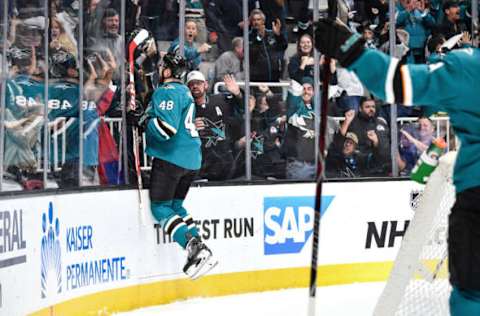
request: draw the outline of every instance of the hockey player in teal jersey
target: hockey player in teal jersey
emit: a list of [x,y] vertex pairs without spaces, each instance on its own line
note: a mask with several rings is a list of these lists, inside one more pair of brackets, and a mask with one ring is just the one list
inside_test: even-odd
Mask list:
[[450,282],[453,288],[450,298],[450,311],[452,316],[480,315],[480,100],[480,50],[476,48],[459,49],[447,53],[440,62],[427,65],[409,65],[401,63],[396,59],[374,50],[365,49],[363,40],[360,35],[354,34],[341,22],[328,19],[323,19],[318,22],[315,34],[315,45],[321,52],[338,60],[341,65],[353,71],[373,94],[391,104],[417,105],[428,104],[433,109],[447,111],[449,115],[453,128],[461,143],[454,169],[454,182],[456,189],[456,200],[449,218],[448,245]]
[[[65,122],[64,126],[66,135],[67,143],[65,157],[65,162],[62,166],[59,185],[62,188],[69,188],[78,186],[78,170],[80,153],[79,138],[79,107],[79,88],[78,71],[74,55],[62,50],[51,53],[49,64],[50,68],[49,71],[51,80],[49,86],[49,100],[48,105],[49,111],[48,116],[50,122],[60,117],[65,118]],[[83,124],[83,175],[82,184],[87,185],[93,185],[98,184],[98,179],[96,167],[98,166],[98,125],[100,120],[98,114],[95,101],[89,100],[82,100]],[[88,78],[85,84],[86,90],[92,78]],[[90,74],[91,70],[87,72]]]
[[150,103],[143,118],[146,135],[146,151],[148,155],[153,157],[149,191],[152,214],[159,222],[166,233],[183,248],[188,251],[187,261],[183,269],[187,275],[194,279],[206,273],[216,265],[216,261],[212,257],[212,251],[201,241],[198,231],[192,218],[183,206],[183,202],[198,169],[201,165],[201,142],[194,124],[195,114],[195,105],[190,91],[182,82],[186,74],[187,69],[185,59],[173,53],[169,53],[163,57],[163,64],[160,71],[163,82],[154,92]]

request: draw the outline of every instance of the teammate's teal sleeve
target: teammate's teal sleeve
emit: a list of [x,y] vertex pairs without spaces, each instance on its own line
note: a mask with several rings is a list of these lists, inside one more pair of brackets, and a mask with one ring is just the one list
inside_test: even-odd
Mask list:
[[175,82],[171,82],[162,85],[154,91],[147,113],[150,118],[148,121],[146,129],[146,140],[147,144],[146,151],[148,155],[164,160],[183,168],[191,170],[198,170],[201,165],[201,142],[198,133],[194,124],[195,112],[195,105],[189,89],[185,85]]
[[479,101],[480,83],[478,76],[480,72],[480,50],[471,48],[453,50],[445,56],[442,61],[428,65],[400,65],[397,58],[392,58],[380,52],[372,50],[367,50],[348,68],[355,72],[359,78],[373,94],[389,103],[395,103],[409,105],[426,105],[439,111],[444,111],[448,112],[454,131],[461,141],[461,145],[454,168],[454,182],[457,192],[461,192],[469,188],[480,186],[480,113],[480,105]]

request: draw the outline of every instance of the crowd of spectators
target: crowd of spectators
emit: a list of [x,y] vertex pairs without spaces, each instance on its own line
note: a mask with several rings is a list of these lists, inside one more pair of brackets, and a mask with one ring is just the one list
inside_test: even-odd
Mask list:
[[[0,38],[1,47],[6,45],[7,55],[0,58],[8,62],[8,79],[1,83],[6,85],[5,147],[4,172],[28,189],[40,187],[38,174],[47,159],[51,179],[61,187],[71,187],[78,183],[80,146],[78,133],[80,111],[83,115],[83,183],[88,184],[124,184],[121,156],[123,139],[119,130],[108,130],[104,117],[122,117],[122,111],[136,112],[122,103],[122,91],[136,91],[136,109],[145,107],[158,80],[157,67],[165,52],[180,52],[179,4],[177,0],[148,0],[126,1],[126,18],[121,19],[121,0],[84,0],[82,35],[79,23],[79,0],[53,0],[49,2],[49,19],[45,19],[44,1],[9,0],[8,22],[8,38]],[[246,145],[250,144],[253,178],[308,180],[314,179],[316,171],[316,113],[314,77],[315,69],[312,33],[313,9],[309,0],[250,0],[248,25],[243,24],[242,0],[187,0],[183,48],[190,72],[186,80],[197,105],[196,125],[202,140],[203,164],[197,178],[215,181],[244,178]],[[366,91],[354,74],[339,66],[332,59],[329,96],[328,147],[326,175],[332,177],[387,176],[392,174],[390,106],[380,103]],[[433,63],[440,60],[445,50],[471,46],[471,8],[469,3],[446,0],[398,0],[396,4],[396,34],[394,55],[409,63]],[[365,38],[367,47],[389,53],[388,1],[339,0],[339,18]],[[412,123],[399,127],[399,146],[396,160],[402,175],[408,175],[418,157],[432,141],[436,131],[429,117],[416,108],[397,105],[398,115],[419,118]],[[155,41],[135,57],[135,86],[121,87],[122,67],[127,61],[126,47],[139,27],[147,29]],[[256,83],[250,91],[251,98],[245,108],[243,87],[237,83],[246,80],[244,67],[245,47],[249,54],[250,81]],[[127,140],[130,178],[134,179],[131,130],[135,115],[128,115]],[[245,135],[245,117],[250,117],[251,139],[247,142]],[[45,90],[49,93],[48,114],[44,115]],[[320,80],[324,75],[324,58],[320,55]],[[244,27],[249,27],[248,44],[243,41]],[[59,144],[59,135],[66,135],[66,145]],[[48,37],[45,41],[46,20],[50,23]],[[48,140],[42,137],[44,125],[48,130]],[[81,110],[79,105],[80,85],[83,89]],[[83,52],[79,52],[80,36],[83,43]],[[120,34],[123,20],[126,34]],[[42,155],[47,147],[50,155]],[[81,63],[84,71],[78,72]]]
[[[120,66],[124,61],[124,40],[120,33],[119,3],[95,0],[85,1],[84,20],[82,38],[83,42],[82,61],[79,46],[80,40],[79,1],[50,1],[47,9],[44,1],[9,1],[8,23],[2,23],[2,34],[6,26],[8,36],[0,40],[7,53],[4,60],[8,63],[6,78],[1,84],[5,86],[5,142],[3,168],[5,176],[19,184],[25,189],[38,189],[44,187],[41,171],[46,165],[49,171],[47,186],[66,188],[78,186],[80,173],[84,185],[121,184],[124,180],[119,171],[119,137],[113,137],[104,120],[105,113],[119,116],[118,111],[121,107],[118,88],[121,76]],[[79,63],[83,63],[83,72],[79,71]],[[80,157],[82,153],[82,168],[80,172]],[[47,10],[48,19],[44,16]]]

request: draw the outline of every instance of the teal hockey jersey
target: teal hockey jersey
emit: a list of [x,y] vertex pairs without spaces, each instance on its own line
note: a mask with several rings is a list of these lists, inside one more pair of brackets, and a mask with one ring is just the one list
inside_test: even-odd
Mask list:
[[3,162],[5,167],[11,166],[15,166],[21,169],[25,169],[29,170],[34,169],[38,166],[37,161],[37,145],[40,139],[41,131],[44,125],[44,113],[42,84],[32,80],[25,80],[24,83],[29,83],[22,87],[13,79],[8,79],[5,83],[6,88],[5,103],[5,121],[4,156]]
[[315,162],[315,110],[313,104],[307,106],[304,102],[302,97],[303,93],[303,86],[296,81],[292,80],[291,86],[288,91],[287,102],[287,117],[288,121],[286,137],[284,145],[287,158],[293,158],[297,160],[313,163]]
[[162,85],[156,89],[152,97],[152,100],[146,112],[149,118],[146,128],[146,141],[147,145],[146,150],[147,154],[153,157],[164,160],[183,168],[191,170],[198,170],[201,165],[201,143],[198,132],[194,124],[195,114],[195,105],[189,89],[183,84],[176,82],[170,82]]
[[42,81],[37,81],[26,75],[19,75],[7,81],[6,98],[6,107],[11,110],[17,118],[25,117],[29,112],[41,110],[43,113],[45,85]]
[[[77,160],[79,156],[79,85],[75,83],[65,82],[51,82],[48,88],[48,120],[52,121],[60,117],[66,118],[65,130],[67,142],[65,160]],[[6,107],[13,115],[17,120],[26,117],[34,111],[44,112],[45,83],[41,81],[37,81],[26,75],[19,75],[7,81],[6,92]],[[96,109],[96,103],[92,101],[88,101],[84,100],[82,104],[83,113],[84,153],[84,165],[90,166],[98,164],[98,130],[99,116]]]
[[[75,160],[79,160],[79,85],[75,83],[65,82],[54,82],[49,85],[49,120],[53,120],[59,117],[63,117],[67,119],[65,124],[67,144],[65,156],[65,161]],[[95,102],[92,101],[82,100],[83,122],[83,162],[84,166],[94,166],[98,165],[98,149],[99,145],[98,132],[98,125],[100,121]]]
[[454,182],[457,192],[461,192],[467,189],[480,186],[480,61],[480,50],[473,48],[466,48],[452,51],[445,55],[441,61],[427,65],[399,65],[399,60],[373,50],[367,50],[348,68],[355,72],[359,78],[373,94],[389,103],[395,103],[409,105],[426,105],[438,111],[446,111],[449,115],[453,128],[461,143],[454,169]]

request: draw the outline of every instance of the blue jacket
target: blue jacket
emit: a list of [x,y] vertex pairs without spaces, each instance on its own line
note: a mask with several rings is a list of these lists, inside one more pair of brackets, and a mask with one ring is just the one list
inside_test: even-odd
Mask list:
[[[198,70],[200,64],[202,60],[201,61],[201,56],[196,47],[186,41],[185,42],[184,49],[185,59],[186,59],[189,71],[194,70]],[[180,49],[179,48],[179,37],[172,42],[170,48],[169,46],[168,52],[175,52]]]
[[404,28],[410,35],[409,40],[409,47],[412,49],[423,49],[426,41],[432,30],[435,26],[435,20],[430,13],[423,13],[416,9],[410,12],[403,10],[398,13],[396,26]]

